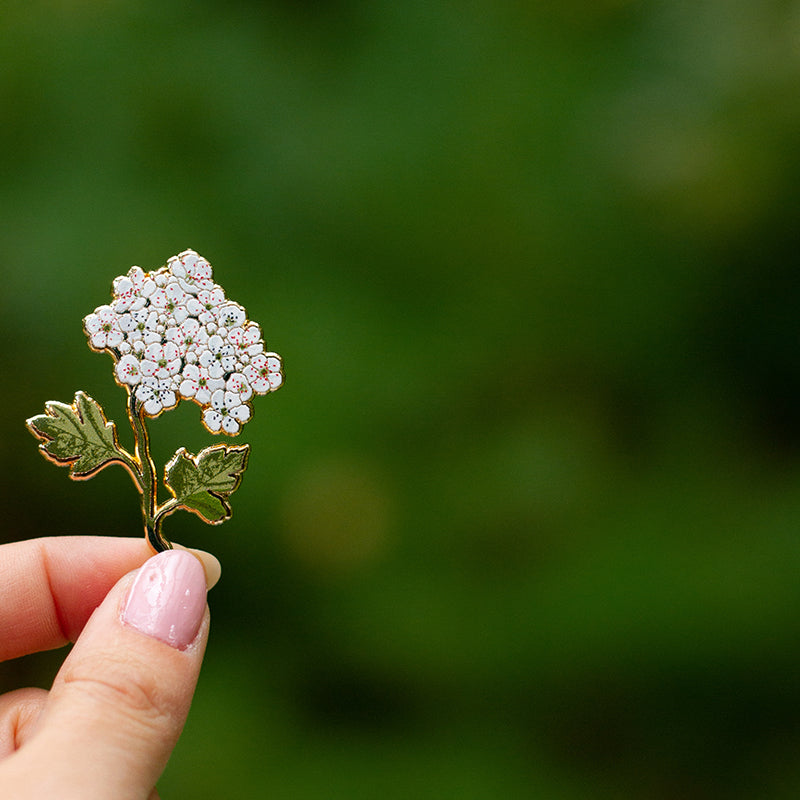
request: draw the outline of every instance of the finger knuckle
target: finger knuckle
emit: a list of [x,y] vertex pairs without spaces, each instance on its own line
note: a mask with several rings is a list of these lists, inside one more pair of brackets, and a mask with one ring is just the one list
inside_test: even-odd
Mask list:
[[158,677],[147,664],[131,663],[130,658],[121,658],[112,654],[105,656],[102,664],[94,664],[91,670],[87,669],[82,664],[78,664],[61,676],[65,686],[78,690],[92,703],[109,709],[110,713],[120,716],[137,725],[156,730],[164,726],[165,721],[173,719],[176,713],[176,702],[171,692],[165,689]]

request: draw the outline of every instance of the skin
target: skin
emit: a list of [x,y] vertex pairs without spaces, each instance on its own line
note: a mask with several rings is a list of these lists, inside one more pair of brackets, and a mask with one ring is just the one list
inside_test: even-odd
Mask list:
[[[187,718],[210,628],[208,606],[194,642],[181,651],[121,623],[120,612],[135,572],[153,553],[143,540],[103,537],[57,537],[0,545],[0,661],[76,642],[49,690],[24,688],[0,696],[0,796],[24,800],[53,796],[63,800],[157,800],[155,788]],[[205,564],[207,583],[213,584],[220,573],[214,556],[196,553]]]

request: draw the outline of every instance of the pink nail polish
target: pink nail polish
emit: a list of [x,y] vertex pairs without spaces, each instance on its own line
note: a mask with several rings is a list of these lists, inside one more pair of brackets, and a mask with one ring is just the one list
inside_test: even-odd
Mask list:
[[204,570],[198,559],[188,552],[179,550],[167,550],[152,557],[141,567],[130,589],[121,617],[124,623],[147,635],[166,643],[177,649],[185,649],[195,638],[202,620],[206,602],[206,583]]

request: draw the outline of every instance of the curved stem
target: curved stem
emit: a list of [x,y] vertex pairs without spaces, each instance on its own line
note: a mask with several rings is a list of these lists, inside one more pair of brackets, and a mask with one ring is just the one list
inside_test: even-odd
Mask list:
[[150,453],[149,438],[144,418],[143,405],[137,401],[133,392],[129,395],[128,414],[134,434],[135,444],[135,457],[140,466],[142,502],[142,509],[145,527],[145,535],[150,545],[157,553],[172,548],[171,544],[161,535],[160,528],[162,514],[157,514],[157,482],[155,466]]
[[[165,539],[161,533],[161,526],[164,518],[180,507],[177,501],[174,497],[156,508],[153,524],[154,537],[160,542],[166,544],[168,548],[172,547],[168,540]],[[148,540],[152,541],[148,532]]]

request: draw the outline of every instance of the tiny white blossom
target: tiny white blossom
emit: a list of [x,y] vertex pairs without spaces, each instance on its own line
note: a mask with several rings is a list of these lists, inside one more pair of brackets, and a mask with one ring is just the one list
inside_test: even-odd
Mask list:
[[177,345],[172,342],[167,342],[162,345],[158,343],[149,344],[145,349],[141,363],[141,372],[148,377],[154,377],[160,380],[165,380],[177,374],[181,366],[180,353]]
[[252,397],[253,391],[245,375],[237,372],[230,375],[225,384],[226,392],[234,393],[239,395],[241,401],[244,402],[248,400]]
[[130,310],[137,310],[142,308],[146,305],[148,296],[155,290],[156,285],[154,280],[138,266],[134,266],[129,271],[127,275],[116,278],[113,283],[113,289],[115,297],[113,308],[118,313],[123,313]]
[[214,284],[212,278],[212,268],[208,261],[198,255],[196,259],[193,263],[187,263],[187,273],[193,285],[199,290],[209,290],[213,288]]
[[115,364],[115,371],[117,378],[120,383],[127,384],[132,386],[138,384],[142,378],[140,363],[134,355],[126,354]]
[[211,265],[202,257],[193,250],[187,250],[169,260],[168,265],[171,272],[178,280],[182,288],[190,294],[197,294],[199,290],[213,288]]
[[93,349],[100,350],[117,347],[123,340],[124,336],[119,323],[119,317],[109,305],[104,305],[95,309],[95,311],[84,319],[84,327],[90,339],[90,344]]
[[238,303],[229,302],[219,308],[218,317],[218,324],[229,329],[243,325],[246,319],[246,312]]
[[221,287],[215,285],[211,290],[204,289],[199,291],[197,295],[196,302],[199,307],[199,311],[196,315],[202,324],[208,325],[216,325],[219,309],[225,301],[225,296]]
[[179,325],[190,315],[186,306],[189,296],[178,284],[177,281],[171,281],[164,286],[159,288],[154,291],[150,298],[150,303],[158,310],[159,314],[164,314],[166,318],[173,317]]
[[197,319],[191,317],[186,319],[182,325],[167,329],[164,337],[169,341],[174,342],[178,347],[182,356],[186,356],[190,349],[196,349],[203,346],[208,339],[208,335]]
[[210,377],[222,378],[224,374],[233,372],[235,368],[235,350],[233,345],[226,342],[217,334],[211,336],[205,344],[205,348],[199,357],[199,364],[209,370]]
[[174,407],[178,402],[178,398],[175,392],[172,380],[160,380],[155,377],[145,376],[141,381],[135,392],[136,399],[143,403],[145,413],[151,416],[156,416],[164,410]]
[[182,375],[183,379],[179,387],[180,394],[185,398],[194,400],[201,405],[209,405],[211,398],[211,393],[224,387],[224,380],[210,377],[207,370],[194,364],[189,364],[184,367]]
[[147,344],[154,342],[160,342],[161,336],[157,329],[158,314],[150,308],[142,308],[121,315],[119,320],[120,328],[124,331],[129,342],[133,342],[137,340],[143,340]]
[[244,370],[244,374],[253,390],[258,394],[265,394],[280,388],[283,382],[281,358],[275,353],[260,353],[252,358],[251,363]]
[[241,425],[245,423],[252,415],[249,406],[242,403],[240,397],[237,393],[225,391],[218,389],[211,394],[211,407],[204,411],[203,420],[206,426],[211,432],[216,433],[221,430],[230,435],[234,435],[238,433]]
[[259,326],[255,323],[249,323],[246,328],[240,327],[235,327],[229,330],[227,336],[227,341],[235,346],[237,355],[244,355],[253,356],[263,351],[264,345]]

